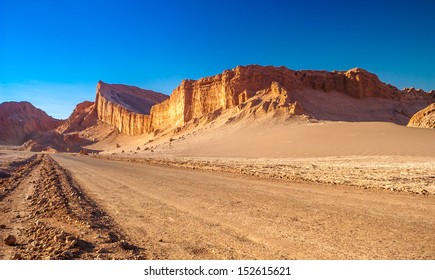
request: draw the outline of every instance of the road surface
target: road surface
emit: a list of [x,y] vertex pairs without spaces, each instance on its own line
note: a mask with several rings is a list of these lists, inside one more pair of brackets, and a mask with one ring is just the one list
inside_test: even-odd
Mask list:
[[69,171],[85,192],[109,214],[129,238],[145,249],[148,257],[152,259],[435,259],[435,197],[383,191],[321,185],[288,183],[284,181],[259,179],[224,173],[218,173],[138,163],[106,160],[89,157],[56,154],[52,156],[58,163]]

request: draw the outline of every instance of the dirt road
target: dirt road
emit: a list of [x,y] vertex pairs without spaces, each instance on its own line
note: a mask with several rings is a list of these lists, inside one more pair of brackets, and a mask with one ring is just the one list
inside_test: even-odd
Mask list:
[[127,162],[111,161],[82,156],[51,155],[60,165],[69,170],[77,182],[90,197],[94,199],[135,244],[145,249],[147,257],[153,259],[435,259],[435,196],[429,196],[394,193],[386,191],[366,190],[350,187],[334,187],[323,185],[296,184],[287,182],[244,177],[234,174],[216,173]]

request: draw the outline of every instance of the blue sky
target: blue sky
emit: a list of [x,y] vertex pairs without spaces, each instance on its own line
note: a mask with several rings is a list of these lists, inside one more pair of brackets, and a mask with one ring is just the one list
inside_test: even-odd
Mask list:
[[216,74],[239,65],[253,64],[283,66],[293,69],[346,70],[355,67],[361,67],[375,73],[383,80],[400,88],[413,86],[427,90],[435,89],[435,1],[274,1],[226,1],[133,1],[129,0],[115,1],[38,1],[0,0],[0,102],[27,100],[56,118],[66,118],[78,102],[94,99],[96,83],[100,80],[111,83],[124,83],[155,90],[168,94],[185,78],[193,79]]

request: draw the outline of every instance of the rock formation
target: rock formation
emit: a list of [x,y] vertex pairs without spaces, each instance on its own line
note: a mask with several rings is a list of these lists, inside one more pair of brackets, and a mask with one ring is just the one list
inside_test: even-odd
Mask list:
[[96,124],[97,120],[97,114],[95,109],[94,102],[84,101],[76,106],[73,112],[67,120],[60,126],[56,129],[59,133],[63,133],[78,132]]
[[152,104],[153,105],[163,101],[169,97],[166,95],[149,90],[144,90],[136,87],[116,84],[107,84],[101,81],[97,85],[96,101],[95,102],[98,119],[102,121],[110,124],[117,128],[122,133],[128,135],[135,135],[147,133],[149,115]]
[[[409,112],[401,107],[406,105],[396,103],[385,109],[391,110],[390,121],[405,124],[413,113],[428,104],[429,94],[425,92],[416,92],[411,94],[400,90],[393,86],[381,82],[376,75],[359,68],[352,69],[348,71],[295,71],[282,67],[250,65],[225,71],[221,74],[196,80],[185,80],[176,88],[168,99],[152,107],[150,116],[148,132],[182,126],[190,121],[219,110],[223,110],[239,106],[245,107],[244,103],[266,90],[274,88],[280,88],[280,92],[285,93],[284,102],[280,101],[280,107],[293,107],[296,101],[301,109],[305,107],[303,100],[306,91],[322,93],[340,93],[356,99],[379,98],[412,103]],[[367,117],[366,121],[371,120],[385,121],[386,120]],[[324,104],[317,104],[319,108]],[[370,108],[366,111],[369,115]],[[315,110],[310,111],[315,115]]]
[[51,130],[62,124],[63,121],[55,119],[49,116],[43,111],[34,107],[30,102],[6,102],[1,104],[0,105],[0,144],[19,145],[32,138],[37,133]]
[[[296,71],[281,67],[251,65],[249,66],[240,66],[217,75],[196,80],[184,80],[172,93],[170,97],[158,93],[124,85],[111,85],[99,81],[97,87],[96,108],[98,119],[114,126],[122,133],[128,135],[138,135],[180,127],[190,122],[233,108],[249,111],[257,115],[261,112],[269,113],[276,110],[292,115],[305,113],[315,118],[329,120],[364,121],[390,121],[405,125],[413,114],[430,103],[431,94],[421,90],[407,89],[402,91],[391,85],[381,82],[377,76],[357,67],[347,71]],[[353,107],[361,107],[355,112],[341,104],[334,104],[334,102],[340,103],[344,96],[351,101]],[[378,102],[360,102],[357,100],[371,100],[375,98]],[[379,100],[390,100],[383,103]],[[341,93],[338,98],[336,93]]]
[[419,111],[413,115],[408,124],[409,127],[431,128],[435,128],[435,103],[432,103],[432,104],[425,108]]

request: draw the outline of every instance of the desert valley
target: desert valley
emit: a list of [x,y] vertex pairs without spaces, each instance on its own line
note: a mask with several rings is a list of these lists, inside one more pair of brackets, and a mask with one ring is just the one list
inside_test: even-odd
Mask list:
[[412,88],[399,89],[383,82],[374,74],[359,68],[342,71],[296,71],[283,67],[250,65],[237,67],[216,75],[196,80],[184,80],[169,96],[133,86],[97,82],[95,101],[80,102],[67,120],[54,119],[28,102],[4,102],[0,107],[0,259],[435,259],[435,93]]

